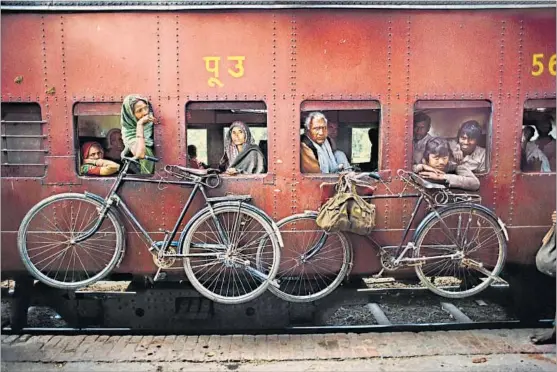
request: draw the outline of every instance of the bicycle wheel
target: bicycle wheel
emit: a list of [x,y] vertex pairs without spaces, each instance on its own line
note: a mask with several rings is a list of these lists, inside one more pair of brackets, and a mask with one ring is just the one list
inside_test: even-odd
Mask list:
[[214,214],[208,210],[197,217],[192,224],[184,239],[182,252],[190,257],[184,258],[184,266],[187,277],[195,288],[204,296],[216,302],[227,304],[240,304],[254,299],[265,291],[276,273],[280,259],[279,243],[272,226],[256,211],[235,205],[227,205],[213,207]]
[[124,236],[123,228],[115,214],[110,210],[96,232],[85,241],[76,243],[74,239],[90,230],[98,221],[101,204],[80,194],[74,193],[67,193],[52,196],[43,200],[34,206],[23,219],[18,232],[18,248],[24,265],[35,278],[50,286],[63,289],[75,289],[89,285],[101,279],[109,273],[119,261],[123,252]]
[[308,302],[317,300],[326,296],[335,290],[340,284],[349,271],[352,261],[352,254],[349,242],[343,233],[326,233],[316,223],[317,212],[311,212],[290,216],[280,221],[278,225],[285,246],[281,254],[281,262],[276,277],[279,283],[279,288],[271,286],[270,290],[280,298],[293,302]]
[[[436,294],[450,298],[463,298],[479,293],[489,286],[500,272],[504,263],[506,255],[506,242],[504,234],[496,219],[479,207],[472,205],[467,206],[449,207],[440,211],[439,215],[433,215],[416,233],[414,258],[431,258],[415,267],[416,272],[423,284]],[[438,256],[453,254],[457,255],[452,258]]]

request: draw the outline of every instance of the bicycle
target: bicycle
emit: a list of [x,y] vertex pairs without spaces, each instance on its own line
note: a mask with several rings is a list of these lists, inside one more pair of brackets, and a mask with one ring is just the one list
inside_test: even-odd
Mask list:
[[[125,254],[125,233],[120,214],[127,217],[132,227],[137,227],[148,246],[158,270],[155,276],[155,282],[162,270],[174,265],[176,259],[182,258],[185,272],[193,287],[204,296],[214,301],[226,304],[238,304],[252,300],[264,292],[269,285],[278,285],[273,280],[278,268],[282,243],[278,227],[264,211],[249,203],[250,195],[208,197],[205,188],[214,189],[220,185],[220,177],[215,170],[190,169],[177,165],[166,165],[164,170],[178,180],[163,181],[168,184],[185,186],[193,189],[174,226],[172,231],[164,231],[164,241],[154,241],[118,194],[123,182],[158,183],[162,180],[131,177],[127,174],[131,164],[139,165],[136,158],[125,157],[123,152],[122,157],[123,163],[122,168],[105,198],[91,193],[66,193],[54,195],[39,202],[25,215],[18,232],[18,248],[25,266],[36,279],[53,287],[70,290],[79,289],[102,279],[120,264]],[[176,241],[174,239],[194,198],[199,191],[207,204],[189,220]],[[145,158],[155,162],[160,160],[151,156]]]
[[[395,246],[382,246],[373,239],[372,234],[366,237],[378,248],[381,259],[382,269],[375,277],[381,277],[384,271],[394,271],[404,267],[413,267],[423,285],[438,295],[450,298],[464,298],[481,292],[495,281],[503,281],[498,276],[505,261],[508,237],[505,225],[492,211],[480,204],[482,198],[476,194],[452,192],[443,185],[430,182],[411,172],[399,169],[398,176],[406,185],[400,193],[393,193],[377,172],[357,174],[353,172],[346,172],[340,175],[359,186],[374,188],[370,182],[362,181],[365,176],[384,185],[388,193],[381,195],[362,196],[366,200],[413,198],[417,199],[409,221],[404,230],[399,244]],[[320,299],[334,291],[349,274],[352,267],[352,249],[343,232],[327,233],[316,224],[317,211],[307,211],[300,214],[290,216],[277,223],[284,242],[281,263],[276,276],[280,287],[270,287],[271,291],[280,298],[293,302],[308,302]],[[425,202],[429,212],[417,227],[411,239],[404,245],[420,206]],[[418,193],[405,193],[409,186],[415,189]]]

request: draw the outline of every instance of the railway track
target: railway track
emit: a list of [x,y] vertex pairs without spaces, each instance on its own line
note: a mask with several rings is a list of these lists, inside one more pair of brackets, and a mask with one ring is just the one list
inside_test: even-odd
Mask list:
[[[106,326],[95,326],[73,327],[65,325],[54,326],[51,320],[58,315],[52,310],[40,319],[36,319],[27,327],[17,330],[7,326],[2,327],[2,334],[19,335],[164,335],[170,334],[179,335],[244,334],[322,334],[327,333],[410,332],[498,329],[543,328],[552,326],[553,313],[549,310],[536,319],[529,321],[520,321],[513,314],[511,305],[508,300],[508,289],[504,286],[496,286],[473,298],[453,300],[436,296],[424,288],[414,287],[384,288],[373,288],[357,291],[347,288],[339,289],[330,299],[311,305],[314,310],[313,320],[294,321],[283,325],[256,329],[239,326],[231,329],[220,329],[216,327],[181,328],[177,327],[171,331],[166,328],[124,326],[120,327]],[[133,292],[92,291],[75,294],[84,301],[90,298],[105,300],[117,296],[132,297],[137,294]],[[247,313],[255,307],[247,306],[243,312]],[[269,301],[274,300],[272,296]]]

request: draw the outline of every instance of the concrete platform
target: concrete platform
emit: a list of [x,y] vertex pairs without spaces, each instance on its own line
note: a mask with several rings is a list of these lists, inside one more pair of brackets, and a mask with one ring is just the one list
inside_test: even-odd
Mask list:
[[557,370],[555,345],[534,346],[529,342],[533,329],[511,330],[452,331],[446,332],[298,335],[283,335],[179,336],[2,336],[2,371],[166,371],[228,371],[232,370],[247,371],[325,371],[330,370],[359,371],[363,370],[410,371],[464,370],[477,371],[553,371]]

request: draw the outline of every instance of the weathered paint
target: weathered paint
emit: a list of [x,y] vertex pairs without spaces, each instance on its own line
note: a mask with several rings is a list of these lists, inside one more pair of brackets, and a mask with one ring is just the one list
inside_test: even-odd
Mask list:
[[[555,50],[555,12],[544,10],[299,10],[274,10],[114,13],[2,13],[2,102],[39,102],[46,123],[47,173],[43,179],[2,179],[2,276],[9,276],[24,270],[16,248],[16,233],[23,216],[36,202],[54,193],[91,191],[104,196],[113,180],[78,177],[76,173],[72,108],[76,102],[119,102],[129,93],[143,93],[153,102],[160,125],[155,126],[156,152],[164,161],[157,168],[173,163],[184,164],[187,141],[185,105],[192,101],[265,101],[268,110],[269,168],[268,175],[226,178],[213,195],[232,193],[253,195],[254,202],[276,220],[320,205],[319,183],[335,180],[333,176],[301,175],[299,168],[299,128],[301,103],[307,100],[377,100],[381,106],[381,168],[393,177],[388,187],[398,192],[403,186],[394,176],[399,168],[410,167],[413,106],[417,100],[489,100],[492,104],[491,169],[481,177],[483,204],[493,209],[510,226],[509,261],[531,263],[539,242],[549,225],[549,217],[555,206],[555,175],[521,174],[519,162],[522,113],[526,98],[555,98],[555,78],[549,74],[547,63]],[[189,193],[187,189],[154,184],[130,184],[125,185],[122,196],[148,230],[171,229]],[[413,206],[409,200],[379,200],[376,240],[385,244],[396,244]],[[128,234],[128,250],[118,272],[151,273],[156,270],[149,253]],[[375,250],[365,238],[351,237],[354,250],[354,273],[374,273],[381,267]],[[220,87],[209,87],[208,80],[213,74],[206,70],[203,57],[220,57]],[[227,72],[230,56],[244,56],[244,75],[237,78]],[[533,53],[545,53],[546,71],[539,76],[531,76]],[[198,199],[187,219],[202,205]],[[16,76],[24,76],[21,84],[14,83]],[[45,93],[54,86],[56,94]]]

